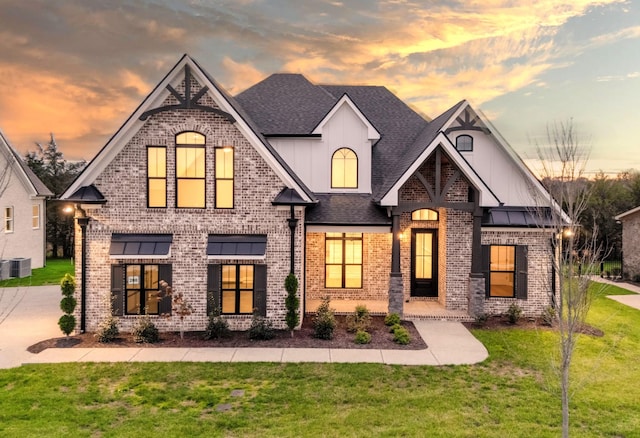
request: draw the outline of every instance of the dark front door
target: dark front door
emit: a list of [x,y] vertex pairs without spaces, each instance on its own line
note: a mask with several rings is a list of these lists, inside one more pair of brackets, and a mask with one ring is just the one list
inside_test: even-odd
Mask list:
[[437,230],[414,230],[412,232],[412,254],[411,277],[411,296],[418,297],[438,297],[437,278]]

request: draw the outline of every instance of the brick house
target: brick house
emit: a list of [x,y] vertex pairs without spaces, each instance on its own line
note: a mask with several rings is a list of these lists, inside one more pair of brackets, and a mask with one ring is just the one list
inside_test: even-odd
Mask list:
[[615,216],[616,221],[622,222],[622,245],[623,261],[622,271],[626,278],[637,279],[640,275],[640,251],[637,249],[640,248],[640,206]]
[[[46,199],[54,195],[32,171],[5,138],[4,134],[0,131],[0,207],[2,211],[3,225],[0,234],[0,259],[6,260],[13,259],[23,259],[28,266],[27,272],[30,276],[30,268],[40,268],[46,265]],[[6,272],[10,266],[0,265],[0,278],[6,278]]]
[[[172,311],[167,299],[155,300],[162,279],[184,294],[195,310],[185,321],[188,330],[204,330],[211,307],[220,308],[234,329],[247,329],[253,308],[284,328],[284,279],[290,271],[300,279],[301,311],[313,311],[323,296],[330,296],[335,309],[350,311],[360,302],[377,312],[395,311],[407,317],[469,318],[480,313],[504,312],[515,301],[529,314],[539,314],[550,301],[547,285],[551,282],[550,235],[531,210],[546,193],[538,181],[483,117],[464,100],[428,122],[383,86],[317,86],[299,74],[274,74],[233,98],[189,56],[185,54],[63,194],[62,198],[76,205],[78,229],[77,253],[81,330],[93,331],[109,311],[121,317],[121,329],[128,330],[142,312],[157,316]],[[157,317],[157,325],[164,330],[176,330],[176,320]]]

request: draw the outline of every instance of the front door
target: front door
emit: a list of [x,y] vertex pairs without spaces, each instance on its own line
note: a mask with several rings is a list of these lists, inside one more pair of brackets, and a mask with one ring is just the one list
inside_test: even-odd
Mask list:
[[412,254],[411,277],[411,296],[416,297],[438,297],[437,278],[437,230],[424,230],[414,229],[412,232]]

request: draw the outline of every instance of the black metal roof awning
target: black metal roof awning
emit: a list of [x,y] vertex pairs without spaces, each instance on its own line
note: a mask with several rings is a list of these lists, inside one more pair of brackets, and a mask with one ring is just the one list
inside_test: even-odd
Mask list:
[[264,259],[266,252],[267,235],[217,235],[209,235],[207,247],[207,255],[209,259],[241,259],[245,260],[258,259]]
[[483,216],[482,222],[482,226],[495,227],[515,227],[538,228],[548,228],[556,225],[554,220],[548,207],[541,207],[537,208],[531,207],[497,207],[486,210]]
[[168,258],[173,237],[171,234],[119,234],[113,233],[109,253],[111,258],[153,258],[155,259]]

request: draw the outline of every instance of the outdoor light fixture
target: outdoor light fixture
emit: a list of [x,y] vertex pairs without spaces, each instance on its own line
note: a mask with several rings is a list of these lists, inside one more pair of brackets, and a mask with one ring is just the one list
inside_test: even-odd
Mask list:
[[63,207],[62,211],[66,214],[70,214],[74,212],[74,207],[71,205],[67,205]]

